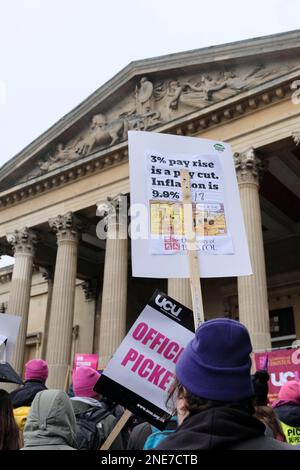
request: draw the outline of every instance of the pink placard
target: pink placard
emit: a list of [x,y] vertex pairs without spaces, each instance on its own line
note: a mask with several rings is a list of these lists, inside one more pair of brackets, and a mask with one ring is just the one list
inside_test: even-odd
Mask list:
[[98,366],[98,355],[96,354],[83,354],[77,353],[75,354],[73,372],[79,367],[83,366],[90,367],[96,370],[97,370]]
[[261,353],[255,353],[255,358],[256,370],[265,369],[270,373],[270,379],[268,384],[269,390],[268,398],[270,403],[277,400],[279,391],[282,385],[291,380],[300,380],[300,348],[284,349]]

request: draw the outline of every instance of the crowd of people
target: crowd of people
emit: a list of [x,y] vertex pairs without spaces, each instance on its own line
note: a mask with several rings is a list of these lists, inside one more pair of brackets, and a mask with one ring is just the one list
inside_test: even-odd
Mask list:
[[[167,450],[208,450],[212,449],[245,450],[295,450],[300,448],[300,382],[292,380],[281,387],[278,399],[271,407],[268,403],[268,371],[258,371],[251,377],[251,357],[252,348],[248,330],[238,321],[223,318],[204,322],[197,330],[194,337],[181,355],[176,365],[176,380],[168,399],[168,406],[173,408],[173,415],[163,432],[133,415],[111,445],[111,450],[146,450],[150,449]],[[48,365],[43,359],[32,359],[25,365],[25,384],[10,393],[0,389],[0,450],[86,450],[99,449],[123,414],[125,408],[93,390],[100,376],[99,372],[89,367],[81,366],[74,371],[69,392],[47,389]]]

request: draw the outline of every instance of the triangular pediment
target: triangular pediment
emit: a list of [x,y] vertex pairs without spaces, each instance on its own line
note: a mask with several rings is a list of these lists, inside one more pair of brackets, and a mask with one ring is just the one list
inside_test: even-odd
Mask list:
[[229,99],[244,94],[277,78],[283,77],[299,68],[300,31],[288,33],[202,49],[198,50],[134,62],[128,66],[53,126],[0,169],[0,186],[2,190],[33,179],[87,157],[100,150],[109,149],[127,140],[127,130],[157,130],[186,116],[187,118],[194,113],[223,103]]

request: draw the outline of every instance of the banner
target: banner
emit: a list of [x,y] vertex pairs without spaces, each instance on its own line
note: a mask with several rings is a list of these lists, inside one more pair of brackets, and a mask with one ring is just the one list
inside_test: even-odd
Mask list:
[[188,170],[191,183],[192,211],[193,227],[195,231],[199,258],[200,277],[218,277],[248,275],[252,273],[232,153],[229,145],[222,142],[205,139],[168,135],[160,133],[129,131],[129,154],[131,197],[131,238],[133,275],[140,277],[182,278],[189,277],[188,260],[186,253],[186,235],[184,231],[184,214],[181,189],[180,173],[182,169]]
[[254,353],[256,370],[266,369],[270,375],[270,379],[268,383],[269,389],[268,399],[270,403],[277,400],[279,391],[282,385],[286,383],[289,380],[300,380],[300,348],[283,349],[260,353]]
[[194,337],[194,328],[192,311],[163,293],[157,290],[152,297],[126,336],[101,375],[96,385],[95,390],[121,404],[133,413],[142,417],[162,430],[171,415],[171,411],[166,404],[169,392],[175,379],[175,372],[176,364],[186,345]]

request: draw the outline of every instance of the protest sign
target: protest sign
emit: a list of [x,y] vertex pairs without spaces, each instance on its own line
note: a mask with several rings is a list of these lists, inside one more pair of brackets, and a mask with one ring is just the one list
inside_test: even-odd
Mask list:
[[282,385],[283,385],[289,380],[300,380],[300,348],[282,349],[266,352],[256,353],[254,355],[256,370],[264,369],[268,371],[270,378],[268,383],[269,389],[268,398],[270,403],[277,400],[279,391]]
[[2,348],[2,359],[0,356],[0,360],[10,362],[13,354],[17,339],[19,328],[21,321],[21,316],[18,315],[2,314],[0,316],[0,336],[5,345],[5,348]]
[[[131,213],[132,263],[134,276],[171,278],[189,277],[188,259],[186,255],[187,241],[184,229],[184,212],[180,176],[181,170],[185,169],[189,171],[192,203],[192,215],[199,256],[200,277],[215,277],[247,275],[252,274],[232,154],[229,144],[205,139],[168,135],[157,133],[130,131],[129,136],[129,153],[131,196]],[[143,219],[141,213],[146,214]]]
[[193,338],[194,334],[193,316],[191,310],[157,290],[152,297],[122,342],[98,380],[95,390],[123,405],[134,414],[139,415],[162,430],[172,414],[166,404],[169,392],[175,378],[175,370],[176,364],[187,343]]
[[98,355],[96,354],[86,354],[76,353],[74,358],[74,362],[73,373],[79,367],[83,366],[90,367],[96,370],[97,370],[98,366]]

